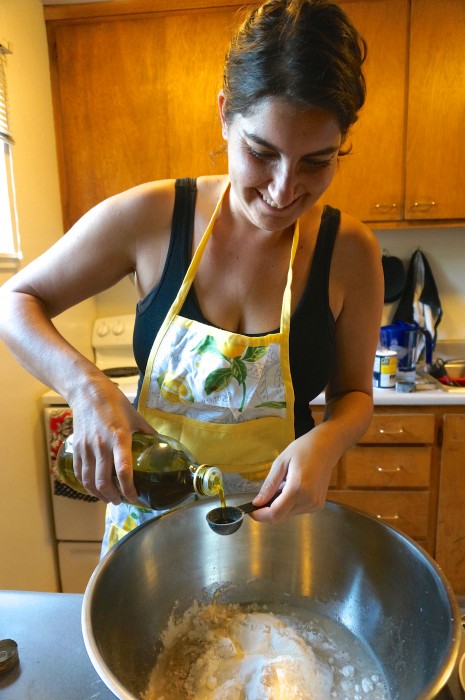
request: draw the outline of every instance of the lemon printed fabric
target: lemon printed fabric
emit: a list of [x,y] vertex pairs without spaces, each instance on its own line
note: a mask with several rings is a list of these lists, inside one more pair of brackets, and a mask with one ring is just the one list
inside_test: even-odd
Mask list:
[[225,424],[238,423],[266,416],[284,417],[286,402],[281,370],[279,334],[254,338],[230,333],[177,315],[173,320],[162,341],[153,363],[147,400],[148,407],[193,418],[200,421]]

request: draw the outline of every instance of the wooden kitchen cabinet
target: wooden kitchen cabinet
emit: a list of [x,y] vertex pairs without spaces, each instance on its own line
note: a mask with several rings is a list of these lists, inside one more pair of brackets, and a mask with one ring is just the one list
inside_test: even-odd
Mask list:
[[342,157],[339,176],[326,196],[326,200],[366,221],[463,220],[465,216],[465,190],[462,185],[465,166],[465,149],[462,145],[465,116],[465,63],[463,52],[465,29],[465,3],[461,0],[416,0],[396,2],[347,2],[344,6],[368,41],[368,57],[366,66],[367,102],[353,133],[353,154],[346,162]]
[[[96,203],[117,192],[149,180],[225,172],[226,164],[216,102],[226,47],[240,7],[255,4],[249,0],[207,0],[204,4],[193,0],[117,0],[102,3],[44,7],[49,45],[64,220],[66,229]],[[366,64],[367,102],[351,134],[352,152],[341,159],[337,177],[323,200],[378,226],[405,226],[420,220],[434,225],[465,220],[465,189],[460,186],[465,166],[461,129],[465,115],[465,65],[462,48],[465,25],[465,2],[457,0],[341,0],[370,46]]]
[[[363,511],[385,523],[396,527],[417,540],[430,552],[434,551],[436,525],[435,521],[437,492],[435,475],[438,469],[438,436],[437,419],[434,413],[424,413],[387,411],[380,407],[376,412],[367,431],[357,444],[344,455],[336,469],[337,476],[333,475],[328,498]],[[318,410],[316,419],[321,420],[323,415]]]
[[347,143],[352,146],[351,153],[340,158],[338,172],[323,201],[352,214],[365,221],[397,221],[403,219],[404,165],[404,137],[407,91],[409,0],[384,0],[380,2],[358,1],[341,3],[366,41],[368,48],[364,71],[367,88],[366,102],[360,113],[358,122],[353,126]]
[[[425,548],[437,561],[457,595],[465,595],[465,406],[377,406],[369,428],[359,442],[344,455],[333,472],[327,499],[356,508],[409,535]],[[312,410],[317,423],[323,420],[323,408],[315,405]]]
[[226,166],[225,155],[212,153],[222,148],[223,142],[217,106],[217,94],[221,86],[222,66],[236,7],[181,12],[155,11],[148,14],[119,14],[103,20],[98,16],[90,19],[51,22],[47,24],[50,53],[64,224],[67,229],[90,208],[107,197],[144,182],[159,179],[225,172]]
[[463,185],[465,165],[465,148],[463,142],[463,128],[465,121],[465,66],[464,49],[465,27],[465,2],[461,0],[412,0],[407,137],[406,162],[405,219],[463,219],[465,215],[465,189]]
[[440,476],[437,533],[435,556],[436,560],[444,570],[455,592],[465,596],[465,411],[461,414],[445,415],[444,420],[441,471]]

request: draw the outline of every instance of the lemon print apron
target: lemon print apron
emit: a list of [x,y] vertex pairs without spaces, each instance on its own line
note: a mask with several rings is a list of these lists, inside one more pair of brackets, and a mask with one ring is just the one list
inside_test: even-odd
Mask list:
[[[292,267],[299,240],[299,221],[295,224],[286,286],[283,297],[279,332],[253,337],[227,331],[183,316],[180,312],[193,281],[209,239],[224,198],[229,188],[229,182],[219,200],[206,230],[193,257],[181,287],[154,341],[147,365],[137,409],[158,432],[176,438],[194,455],[198,463],[218,466],[223,473],[226,493],[257,490],[274,460],[294,439],[294,394],[291,377],[289,355]],[[130,530],[158,513],[123,504],[116,506],[108,504],[106,529],[102,552],[106,550]]]

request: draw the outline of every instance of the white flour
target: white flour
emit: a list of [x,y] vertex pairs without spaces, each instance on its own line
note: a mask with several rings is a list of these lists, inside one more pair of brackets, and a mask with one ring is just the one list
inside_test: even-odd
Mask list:
[[369,675],[360,675],[347,650],[338,648],[319,627],[309,623],[303,624],[296,617],[270,612],[266,607],[210,604],[202,606],[195,602],[178,621],[171,620],[162,636],[163,648],[151,676],[144,700],[264,700],[333,700],[340,697],[349,700],[388,700],[378,674],[369,668]]

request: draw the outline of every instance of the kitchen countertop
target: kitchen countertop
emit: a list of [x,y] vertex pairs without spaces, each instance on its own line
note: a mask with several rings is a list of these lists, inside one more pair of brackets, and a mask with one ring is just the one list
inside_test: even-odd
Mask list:
[[[115,700],[114,694],[109,690],[93,668],[86,651],[81,630],[81,611],[83,594],[50,593],[21,591],[0,591],[0,639],[9,638],[18,642],[19,665],[0,677],[0,697],[5,700]],[[448,692],[441,693],[440,697],[462,698],[457,678],[453,678]],[[463,611],[464,599],[459,598],[458,602]]]
[[79,594],[51,593],[18,591],[0,591],[0,639],[13,639],[18,645],[19,665],[0,677],[0,697],[5,700],[115,700],[115,696],[99,677],[92,665],[85,648],[81,630],[81,611],[83,596]]
[[[373,388],[374,402],[375,406],[382,405],[390,406],[394,405],[403,406],[421,406],[434,405],[465,406],[465,388],[457,388],[451,391],[446,391],[439,389],[423,389],[420,384],[416,391],[409,393],[398,392],[394,388],[386,389]],[[316,406],[325,404],[325,398],[323,392],[309,404]]]

